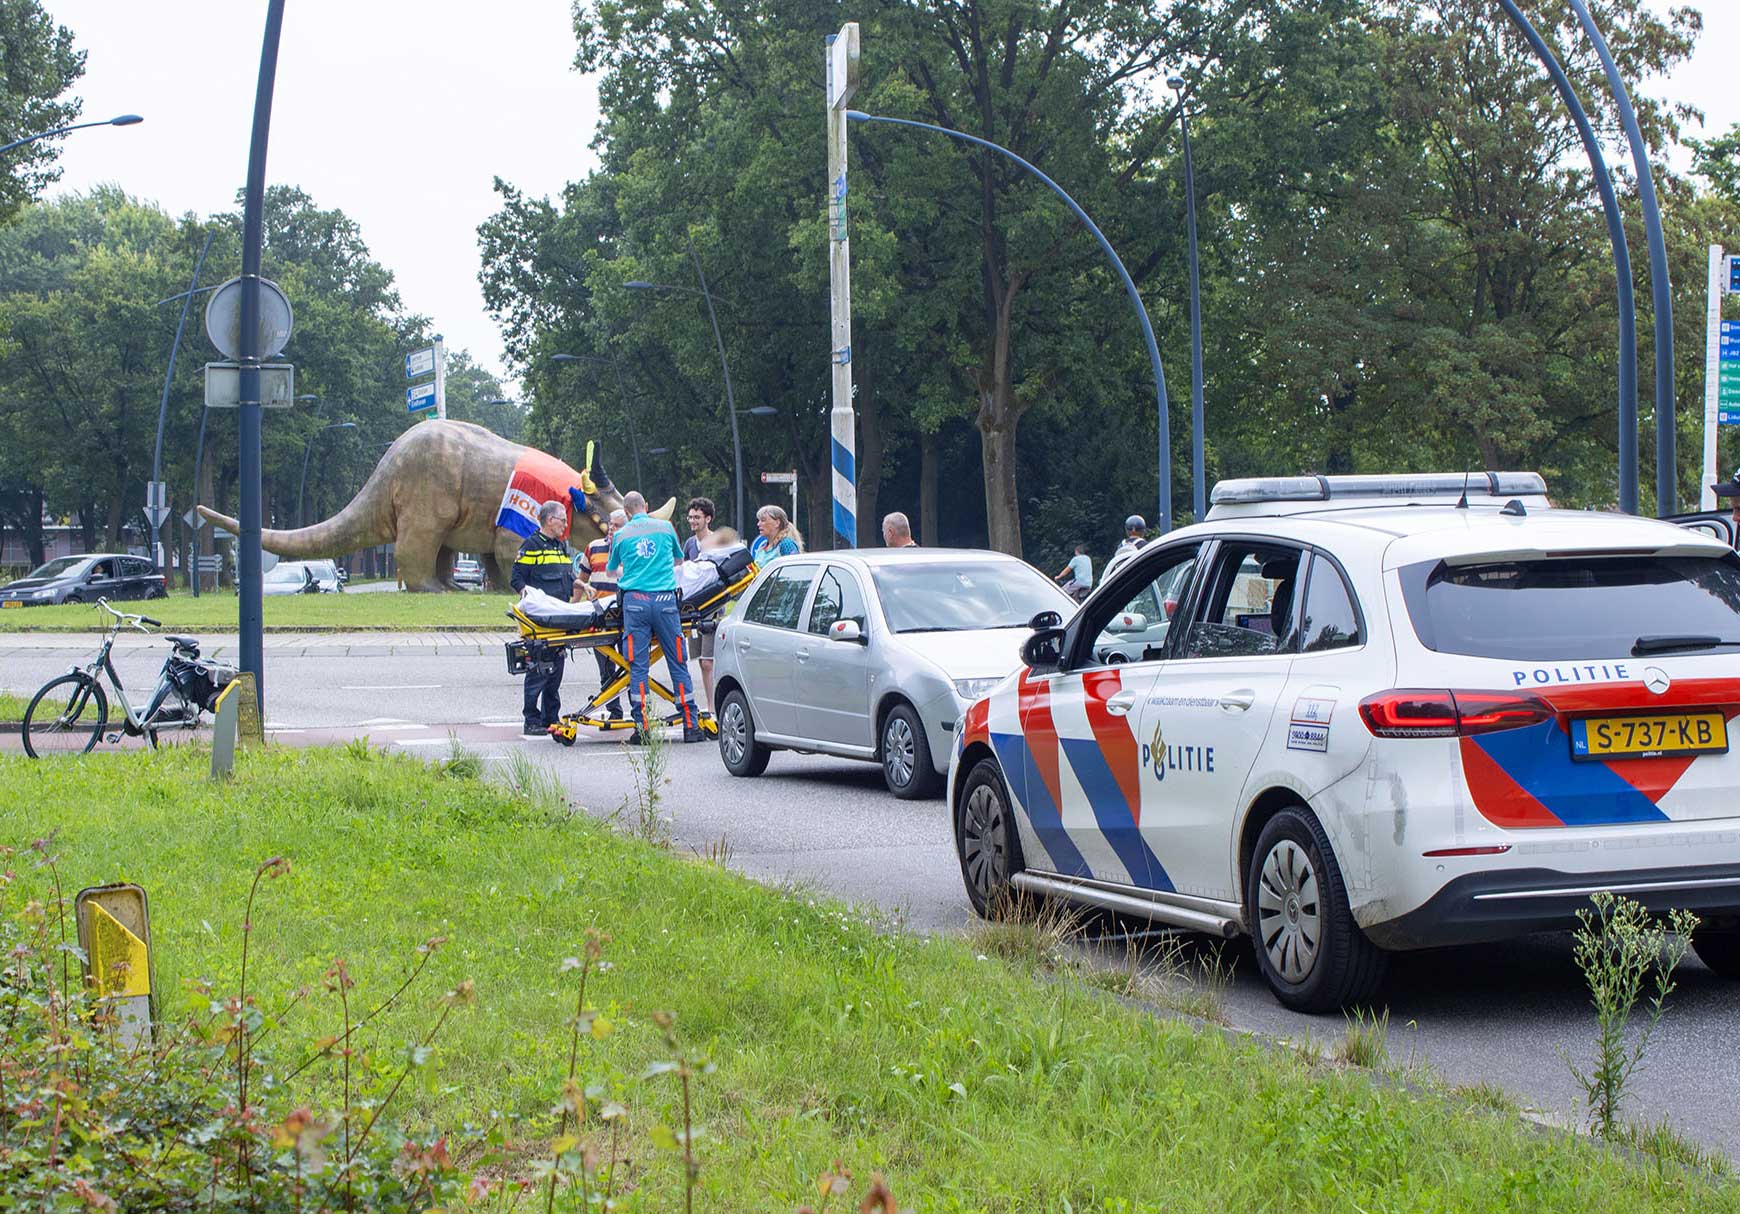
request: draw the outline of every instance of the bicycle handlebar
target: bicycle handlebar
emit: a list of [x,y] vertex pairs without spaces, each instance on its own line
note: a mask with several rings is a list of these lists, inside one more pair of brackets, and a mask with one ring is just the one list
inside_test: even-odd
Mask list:
[[118,623],[124,622],[141,631],[145,631],[145,625],[156,627],[162,627],[161,621],[142,615],[119,612],[111,606],[105,597],[99,597],[97,604],[99,608],[114,617]]

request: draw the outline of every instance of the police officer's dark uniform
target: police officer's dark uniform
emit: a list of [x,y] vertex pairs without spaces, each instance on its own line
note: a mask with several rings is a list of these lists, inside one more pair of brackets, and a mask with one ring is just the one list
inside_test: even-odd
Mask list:
[[[510,581],[516,592],[532,586],[564,602],[570,601],[574,582],[571,559],[564,541],[546,536],[540,529],[525,540],[514,563]],[[540,673],[535,667],[527,671],[525,680],[523,710],[524,730],[528,733],[543,733],[560,719],[559,690],[565,667],[565,650],[558,648],[550,652],[551,667],[548,673]]]

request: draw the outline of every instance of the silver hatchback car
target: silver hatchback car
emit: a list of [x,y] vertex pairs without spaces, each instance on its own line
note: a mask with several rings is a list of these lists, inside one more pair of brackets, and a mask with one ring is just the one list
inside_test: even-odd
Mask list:
[[832,552],[785,557],[768,565],[717,630],[715,688],[721,757],[730,774],[747,777],[762,774],[775,748],[820,753],[880,762],[890,792],[907,800],[935,795],[947,770],[956,723],[970,705],[1020,664],[1020,648],[1038,614],[1052,612],[1067,619],[1077,606],[1052,581],[1018,558],[988,551],[909,548]]

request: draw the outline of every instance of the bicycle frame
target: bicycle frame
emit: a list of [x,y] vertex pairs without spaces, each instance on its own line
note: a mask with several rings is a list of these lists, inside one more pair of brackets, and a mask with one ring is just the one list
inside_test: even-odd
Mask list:
[[[148,617],[117,612],[103,599],[99,599],[97,606],[115,617],[115,622],[108,630],[97,656],[85,666],[72,668],[72,673],[82,673],[100,686],[102,675],[106,676],[123,716],[122,731],[130,736],[140,735],[153,725],[160,710],[175,690],[168,676],[170,658],[166,658],[150,700],[145,710],[136,709],[128,699],[123,683],[112,661],[112,648],[122,628],[129,625],[140,632],[151,635],[144,625]],[[179,725],[190,725],[197,721],[200,709],[189,704],[192,713],[172,723]]]

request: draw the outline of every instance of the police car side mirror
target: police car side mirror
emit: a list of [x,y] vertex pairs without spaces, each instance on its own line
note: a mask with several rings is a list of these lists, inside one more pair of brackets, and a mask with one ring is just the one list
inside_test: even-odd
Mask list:
[[1028,626],[1035,631],[1057,629],[1062,623],[1061,614],[1053,610],[1042,610],[1034,615],[1030,620]]
[[1040,672],[1054,670],[1061,665],[1063,639],[1065,634],[1062,628],[1053,626],[1036,631],[1026,639],[1021,648],[1022,661],[1031,671]]

